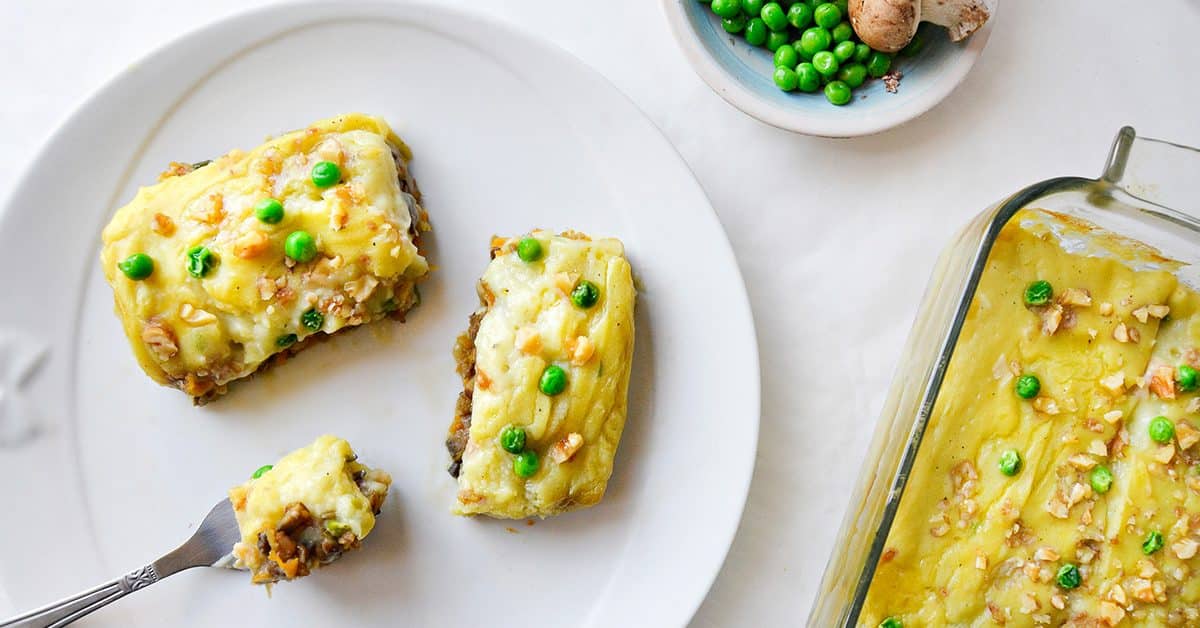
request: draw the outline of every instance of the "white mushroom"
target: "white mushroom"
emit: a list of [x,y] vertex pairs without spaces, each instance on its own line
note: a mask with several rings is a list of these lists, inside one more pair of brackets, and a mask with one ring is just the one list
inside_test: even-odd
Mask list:
[[945,27],[952,41],[959,41],[967,37],[983,26],[992,14],[986,0],[850,0],[848,6],[851,24],[860,39],[874,49],[890,53],[899,51],[911,41],[920,22],[925,21]]

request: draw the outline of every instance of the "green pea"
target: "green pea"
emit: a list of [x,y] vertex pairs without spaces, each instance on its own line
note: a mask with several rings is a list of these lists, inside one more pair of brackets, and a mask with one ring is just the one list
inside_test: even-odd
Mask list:
[[500,442],[502,449],[513,454],[519,454],[525,449],[526,439],[526,433],[524,429],[520,427],[510,425],[504,428],[500,435]]
[[1040,381],[1035,375],[1029,374],[1024,374],[1017,378],[1015,385],[1015,391],[1018,396],[1023,399],[1031,399],[1037,396],[1040,391]]
[[1194,368],[1189,365],[1178,365],[1177,372],[1177,382],[1181,391],[1186,392],[1195,391],[1200,384],[1200,373]]
[[891,58],[888,54],[877,51],[873,51],[866,64],[867,69],[870,76],[877,78],[881,77],[889,71],[891,64]]
[[836,44],[833,49],[833,54],[839,63],[840,64],[847,62],[854,56],[855,48],[855,44],[850,41],[843,41]]
[[302,230],[295,231],[288,235],[285,241],[284,251],[287,256],[297,262],[302,263],[308,262],[315,258],[317,254],[317,249],[315,239],[310,233]]
[[732,34],[741,33],[745,28],[748,21],[745,15],[740,14],[732,18],[722,18],[722,26],[725,31]]
[[215,262],[215,256],[207,247],[201,246],[196,246],[191,248],[187,252],[187,270],[190,275],[197,278],[202,278],[208,274]]
[[1058,571],[1056,575],[1056,580],[1059,586],[1068,590],[1077,588],[1081,584],[1082,580],[1081,575],[1077,566],[1070,563],[1065,563]]
[[1002,474],[1011,477],[1016,475],[1022,469],[1022,459],[1020,455],[1016,450],[1011,449],[1003,452],[1000,456],[998,466]]
[[567,376],[565,371],[560,367],[556,365],[549,365],[544,370],[539,380],[539,388],[541,392],[549,396],[554,396],[560,394],[565,390],[567,383]]
[[119,270],[130,280],[139,281],[147,278],[153,273],[154,267],[154,263],[151,257],[143,253],[135,253],[125,259],[117,264]]
[[1162,549],[1164,545],[1164,538],[1160,531],[1150,531],[1146,537],[1142,545],[1142,550],[1144,554],[1148,556]]
[[754,17],[749,20],[745,29],[744,36],[747,43],[754,46],[763,46],[766,42],[769,30],[762,18]]
[[1029,284],[1026,288],[1024,294],[1024,300],[1027,306],[1038,306],[1048,304],[1053,295],[1052,285],[1047,280],[1037,280]]
[[732,18],[741,13],[741,4],[739,0],[712,0],[711,9],[715,14],[723,18]]
[[852,63],[847,65],[843,65],[838,72],[838,79],[844,82],[852,89],[858,88],[865,82],[867,74],[866,67],[860,63]]
[[842,16],[848,16],[849,14],[848,6],[849,0],[837,0],[833,3],[840,9]]
[[748,16],[759,16],[767,0],[741,0],[741,7],[742,13]]
[[919,32],[917,32],[905,47],[901,49],[899,54],[905,57],[912,57],[920,53],[925,44],[925,40]]
[[781,67],[790,69],[795,67],[799,61],[799,56],[796,50],[791,46],[782,46],[775,51],[774,58],[774,63],[775,67]]
[[768,33],[765,46],[769,51],[774,52],[779,48],[788,44],[790,40],[790,35],[786,32],[772,31]]
[[284,218],[284,209],[281,203],[277,200],[273,198],[266,198],[261,200],[255,205],[254,210],[257,219],[266,224],[277,224]]
[[[781,66],[775,69],[773,75],[774,82],[779,89],[787,92],[794,91],[798,85],[798,79],[795,71],[787,67]],[[792,49],[789,47],[786,46],[779,48],[779,51]]]
[[315,309],[310,309],[301,314],[301,322],[304,327],[311,331],[319,331],[323,326],[325,318],[321,312]]
[[252,475],[252,479],[258,479],[273,468],[273,465],[268,464],[260,467],[254,471]]
[[798,81],[798,87],[802,92],[812,93],[818,91],[821,86],[821,76],[812,63],[804,62],[795,67]]
[[536,474],[540,466],[540,461],[536,453],[529,450],[525,450],[518,454],[513,460],[513,468],[516,475],[522,478],[529,478]]
[[337,520],[327,520],[324,525],[325,530],[333,537],[340,537],[347,532],[351,531],[350,526]]
[[855,46],[855,53],[853,58],[855,62],[866,64],[871,55],[872,50],[866,43],[857,43]]
[[885,619],[880,623],[878,628],[903,628],[903,624],[901,620],[893,616]]
[[598,287],[593,283],[587,280],[581,279],[575,285],[570,294],[570,298],[573,304],[583,309],[588,309],[596,304],[600,296]]
[[1165,444],[1170,442],[1174,438],[1175,430],[1174,424],[1164,416],[1159,416],[1152,419],[1149,424],[1149,434],[1151,439],[1160,444]]
[[317,187],[322,188],[329,187],[338,183],[341,177],[341,171],[337,164],[329,161],[321,161],[314,165],[311,172],[311,178],[313,182]]
[[847,104],[851,101],[852,97],[851,89],[845,82],[838,80],[832,80],[825,85],[824,93],[828,101],[832,104],[840,106]]
[[1103,465],[1099,465],[1090,472],[1089,478],[1089,482],[1096,493],[1101,494],[1107,493],[1111,489],[1114,479],[1113,475],[1109,469]]
[[788,23],[785,13],[780,4],[776,2],[767,2],[763,7],[760,13],[760,17],[764,20],[769,29],[775,32],[780,32],[786,30]]
[[291,333],[278,336],[275,342],[277,347],[284,348],[288,347],[294,344],[298,339],[297,335],[292,333]]
[[837,72],[839,68],[839,64],[837,59],[833,53],[829,51],[820,51],[813,56],[812,63],[817,70],[823,75],[827,77],[834,76]]
[[798,30],[806,28],[812,23],[813,15],[813,9],[807,5],[802,3],[798,3],[792,5],[788,10],[787,15],[787,19],[790,25]]
[[543,252],[543,247],[538,239],[531,237],[525,237],[518,242],[517,249],[518,258],[523,261],[532,263],[541,259]]
[[826,29],[832,29],[840,23],[842,19],[842,14],[839,8],[833,3],[823,3],[814,8],[814,20],[817,25]]
[[814,57],[816,53],[825,50],[831,45],[832,37],[828,31],[820,27],[811,27],[803,32],[800,39],[801,52],[802,56],[810,59]]
[[854,36],[854,31],[849,22],[842,21],[831,30],[831,35],[834,43],[839,43],[852,40]]
[[806,4],[815,10],[816,7],[828,1],[826,0],[804,0],[805,4]]

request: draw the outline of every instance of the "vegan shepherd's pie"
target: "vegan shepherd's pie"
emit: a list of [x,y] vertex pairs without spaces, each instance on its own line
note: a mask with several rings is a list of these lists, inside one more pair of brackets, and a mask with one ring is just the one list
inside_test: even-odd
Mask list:
[[452,460],[449,470],[459,486],[454,512],[463,515],[483,514],[503,518],[552,515],[598,503],[604,495],[626,416],[627,393],[634,342],[634,285],[622,245],[617,239],[597,239],[575,232],[553,235],[537,230],[524,237],[492,240],[492,260],[477,285],[481,306],[470,318],[469,328],[457,341],[454,353],[464,385],[447,441]]
[[103,232],[102,267],[115,296],[115,308],[141,367],[155,381],[178,388],[201,403],[224,392],[226,385],[302,349],[314,335],[328,334],[390,316],[400,318],[419,301],[416,285],[430,270],[420,248],[420,233],[430,228],[408,165],[412,153],[381,118],[350,114],[313,123],[304,129],[279,136],[250,151],[234,150],[209,162],[191,165],[174,163],[157,184],[141,188],[132,202],[118,210]]
[[1200,578],[1196,574],[1200,534],[1200,296],[1169,272],[1180,266],[1144,246],[1071,218],[1035,210],[1017,214],[997,237],[970,308],[859,619],[863,626],[1200,626]]
[[310,445],[290,453],[274,465],[267,465],[257,470],[249,481],[230,490],[229,495],[241,533],[241,539],[232,550],[238,566],[250,569],[253,583],[264,584],[301,577],[359,547],[362,540],[371,532],[392,480],[386,472],[360,464],[348,441],[326,434]]

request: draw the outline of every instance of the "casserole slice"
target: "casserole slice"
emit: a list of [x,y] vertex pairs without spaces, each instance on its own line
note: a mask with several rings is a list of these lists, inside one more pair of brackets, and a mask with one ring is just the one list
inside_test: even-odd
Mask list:
[[306,576],[316,569],[332,562],[348,551],[356,549],[373,528],[391,483],[391,477],[383,471],[360,464],[348,441],[326,434],[310,445],[290,453],[274,465],[261,467],[249,481],[228,491],[242,537],[232,550],[238,566],[250,569],[253,583],[264,584]]
[[418,189],[407,167],[412,153],[381,118],[349,113],[270,140],[247,153],[236,149],[214,160],[192,166],[174,163],[155,185],[140,189],[133,201],[118,210],[103,232],[102,267],[115,296],[115,308],[141,368],[157,382],[180,389],[201,403],[225,392],[228,382],[240,379],[309,345],[309,339],[390,316],[400,318],[420,300],[415,286],[430,270],[420,248],[420,232],[430,229]]
[[572,231],[555,236],[538,230],[523,238],[493,238],[492,260],[478,284],[481,307],[471,316],[468,331],[459,337],[454,353],[464,385],[447,441],[452,460],[449,470],[459,483],[454,513],[464,515],[483,514],[501,518],[543,517],[595,504],[603,498],[626,416],[627,393],[634,342],[634,283],[620,240],[592,238]]

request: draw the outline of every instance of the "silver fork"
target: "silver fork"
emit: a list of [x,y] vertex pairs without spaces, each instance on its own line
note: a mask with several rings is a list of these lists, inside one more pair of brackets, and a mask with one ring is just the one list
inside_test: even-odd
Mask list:
[[135,570],[119,578],[60,601],[0,623],[0,628],[55,628],[66,625],[137,590],[144,588],[180,571],[195,567],[233,567],[233,559],[230,553],[234,544],[241,539],[230,500],[224,499],[213,507],[194,534],[181,546],[150,564]]

